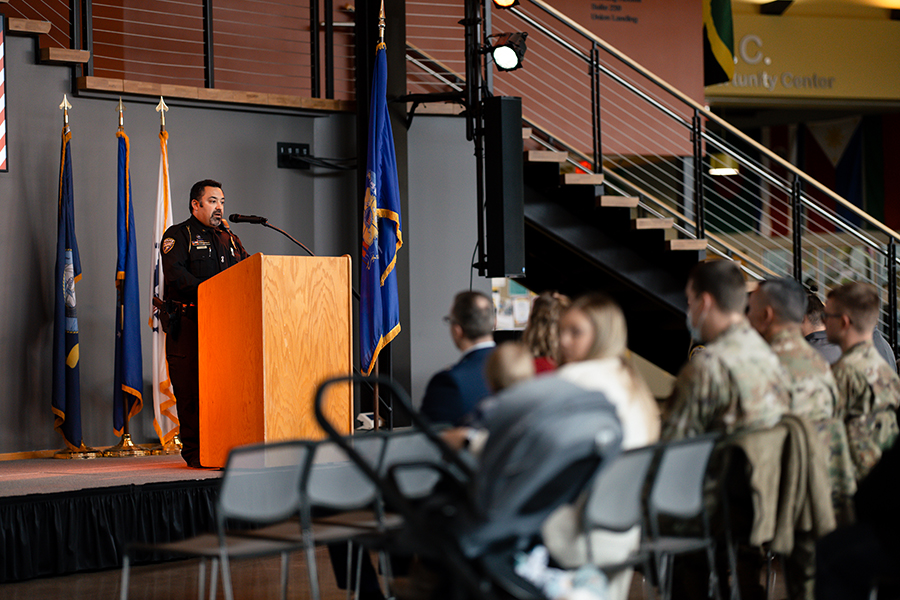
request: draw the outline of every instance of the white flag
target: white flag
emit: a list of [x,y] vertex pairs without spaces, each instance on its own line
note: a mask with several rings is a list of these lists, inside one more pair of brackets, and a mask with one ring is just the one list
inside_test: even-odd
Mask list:
[[179,423],[176,408],[176,401],[169,376],[166,355],[166,334],[162,331],[157,312],[153,305],[153,297],[164,298],[164,279],[159,245],[164,232],[173,224],[167,152],[168,132],[163,130],[159,133],[161,151],[159,172],[158,195],[153,243],[151,274],[151,315],[150,322],[153,332],[152,336],[154,425],[161,444],[165,445],[170,442],[178,432]]

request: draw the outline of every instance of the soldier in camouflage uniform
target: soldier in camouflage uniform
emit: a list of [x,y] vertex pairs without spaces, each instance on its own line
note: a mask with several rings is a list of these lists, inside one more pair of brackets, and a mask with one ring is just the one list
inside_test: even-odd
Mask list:
[[[849,525],[852,520],[852,498],[856,490],[855,474],[843,421],[835,418],[838,395],[837,387],[828,362],[802,335],[801,325],[808,303],[806,290],[795,280],[786,278],[763,281],[749,299],[748,321],[767,341],[785,369],[791,381],[791,412],[807,418],[817,430],[828,459],[828,470],[832,487],[832,502],[838,521]],[[815,577],[815,538],[811,533],[798,531],[795,535],[794,550],[785,564],[788,585],[791,598],[813,598]]]
[[777,358],[765,342],[750,326],[744,314],[747,298],[743,275],[735,263],[725,260],[698,264],[691,272],[686,289],[688,303],[687,322],[693,338],[706,343],[704,351],[697,354],[680,372],[665,410],[663,439],[685,438],[712,431],[730,433],[743,428],[772,427],[789,408],[789,381]]
[[881,306],[878,290],[872,285],[854,281],[834,289],[829,293],[825,309],[826,331],[829,341],[840,345],[843,353],[840,359],[832,366],[839,394],[837,416],[844,420],[856,469],[857,480],[861,480],[880,459],[882,452],[892,445],[898,433],[896,410],[900,402],[900,379],[879,354],[873,345],[872,336]]

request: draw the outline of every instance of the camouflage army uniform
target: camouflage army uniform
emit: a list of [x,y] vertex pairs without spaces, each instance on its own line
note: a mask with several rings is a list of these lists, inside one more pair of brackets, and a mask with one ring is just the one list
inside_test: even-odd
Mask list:
[[879,354],[871,341],[864,341],[847,350],[832,367],[839,392],[837,416],[845,421],[852,455],[856,468],[857,480],[862,479],[879,460],[883,451],[891,446],[898,433],[898,425],[895,411],[900,403],[900,379]]
[[788,409],[790,402],[788,377],[768,345],[745,320],[728,328],[682,369],[678,376],[667,407],[662,437],[668,439],[690,437],[711,431],[731,432],[744,428],[772,427]]
[[805,339],[799,329],[785,329],[775,335],[769,343],[791,380],[791,412],[807,418],[817,431],[827,454],[829,479],[832,485],[832,501],[838,522],[846,525],[852,521],[852,498],[856,490],[855,468],[851,456],[846,430],[842,420],[835,418],[839,396],[836,383],[829,364],[820,352]]

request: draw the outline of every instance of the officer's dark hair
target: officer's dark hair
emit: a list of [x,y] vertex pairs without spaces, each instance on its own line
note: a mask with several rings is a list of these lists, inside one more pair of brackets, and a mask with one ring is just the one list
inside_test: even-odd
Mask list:
[[452,323],[459,325],[465,337],[470,340],[477,339],[493,333],[494,321],[493,300],[484,294],[476,291],[465,291],[459,293],[455,296],[450,316]]
[[747,293],[744,277],[737,263],[729,260],[716,260],[707,262],[699,263],[693,267],[688,278],[688,284],[696,295],[709,292],[721,311],[744,314],[747,303]]
[[810,324],[810,325],[818,327],[824,323],[824,305],[816,293],[809,292],[807,295],[807,299],[808,303],[805,315]]
[[221,183],[211,179],[206,179],[197,182],[191,187],[189,201],[189,209],[190,213],[193,213],[193,208],[192,201],[201,197],[205,188],[210,187],[218,188],[222,189],[222,185]]
[[808,304],[807,291],[799,282],[790,278],[777,278],[764,281],[759,284],[757,293],[761,293],[763,298],[772,309],[778,321],[798,324],[802,322]]

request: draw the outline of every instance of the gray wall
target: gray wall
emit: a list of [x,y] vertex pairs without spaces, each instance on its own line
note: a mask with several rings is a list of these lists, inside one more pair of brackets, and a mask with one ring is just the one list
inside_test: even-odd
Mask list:
[[[62,447],[50,408],[54,270],[55,264],[61,113],[57,108],[64,93],[72,91],[69,68],[37,65],[31,38],[7,38],[6,48],[9,173],[0,173],[0,201],[3,205],[0,235],[0,290],[4,309],[0,314],[0,414],[0,453]],[[275,148],[277,141],[308,142],[317,157],[349,157],[355,153],[355,116],[344,114],[314,117],[179,106],[173,101],[167,117],[171,183],[176,223],[188,216],[186,194],[193,181],[210,176],[223,182],[227,212],[261,214],[305,243],[317,254],[356,256],[359,227],[354,173],[323,170],[303,171],[276,169]],[[453,293],[469,286],[469,262],[475,240],[475,198],[473,145],[465,140],[462,118],[419,116],[409,132],[409,198],[404,199],[404,247],[399,265],[403,330],[395,343],[401,358],[394,374],[418,403],[430,374],[458,359],[441,318],[447,312]],[[80,335],[83,433],[86,445],[103,446],[116,442],[112,425],[116,237],[116,99],[70,98],[76,225],[84,277],[76,288]],[[131,172],[138,251],[150,253],[159,163],[158,116],[150,99],[126,101],[125,126],[131,142]],[[276,231],[239,223],[234,228],[250,253],[303,254]],[[150,328],[143,332],[145,407],[131,424],[137,442],[154,442],[150,389]],[[148,314],[149,257],[139,261],[142,308]],[[475,277],[475,288],[489,291],[489,282]]]
[[[410,316],[407,331],[410,341],[411,393],[415,403],[420,402],[429,378],[435,372],[458,360],[458,353],[441,318],[448,314],[454,293],[469,288],[470,264],[477,237],[477,216],[474,145],[465,139],[465,121],[462,117],[439,116],[416,116],[409,131],[409,206],[407,220],[409,231],[410,290],[408,299]],[[490,280],[477,277],[477,271],[473,278],[473,288],[490,294]]]

